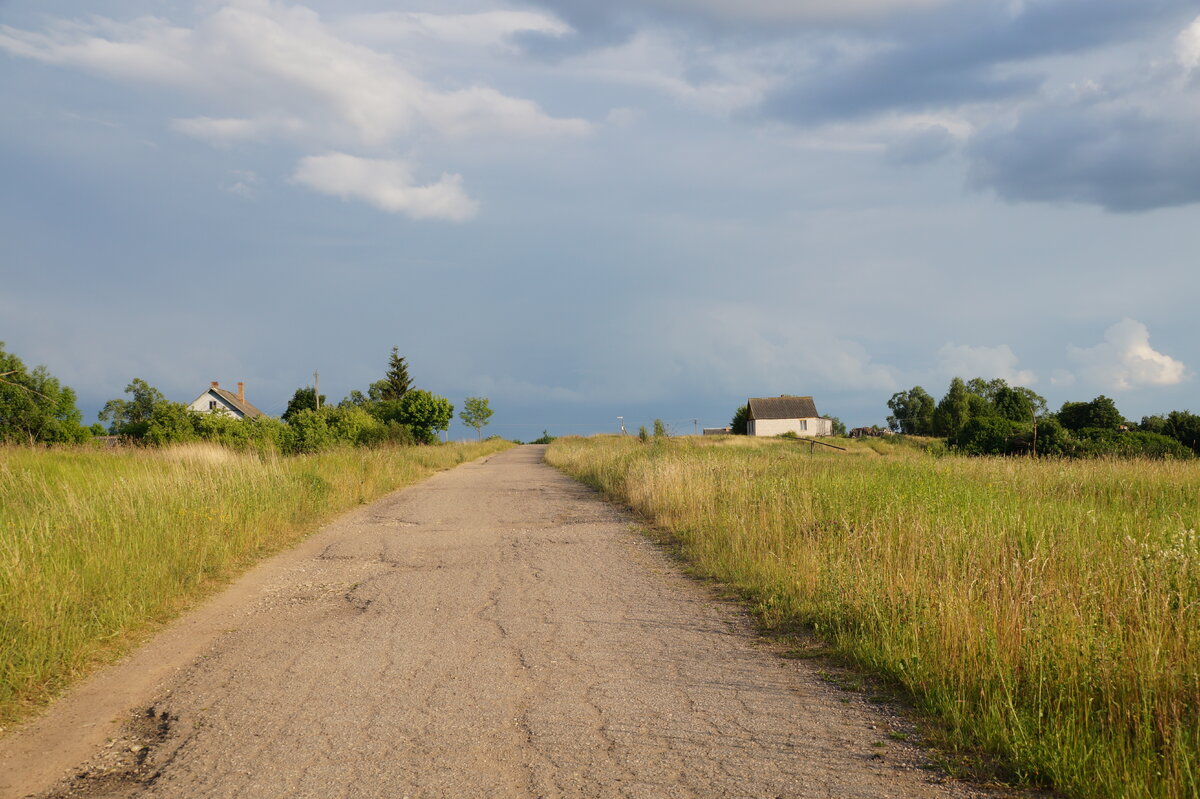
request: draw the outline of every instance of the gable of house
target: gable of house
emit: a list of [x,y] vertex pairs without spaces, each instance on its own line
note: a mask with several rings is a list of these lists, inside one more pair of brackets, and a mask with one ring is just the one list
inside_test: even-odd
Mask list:
[[191,410],[202,412],[227,412],[238,418],[246,418],[255,419],[266,414],[244,399],[244,384],[239,384],[239,394],[234,393],[219,387],[219,383],[214,380],[208,390],[201,395],[188,406]]

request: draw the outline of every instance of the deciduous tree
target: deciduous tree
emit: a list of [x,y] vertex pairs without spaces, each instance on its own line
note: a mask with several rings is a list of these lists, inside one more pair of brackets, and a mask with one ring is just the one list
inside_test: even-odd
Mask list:
[[970,395],[962,378],[954,377],[947,392],[935,409],[933,417],[933,435],[944,436],[950,439],[956,438],[959,433],[970,419]]
[[893,413],[888,418],[888,425],[893,431],[916,435],[933,435],[933,417],[937,401],[920,386],[916,386],[909,390],[895,393],[887,404]]
[[481,438],[481,428],[487,425],[493,413],[486,397],[467,397],[464,401],[464,407],[460,414],[461,421],[467,426],[476,429],[477,438]]
[[[290,422],[302,410],[318,410],[317,394],[314,387],[297,388],[281,417],[283,421]],[[325,395],[320,396],[320,406],[325,407],[327,403]]]
[[436,432],[447,430],[455,408],[447,399],[420,389],[414,389],[408,391],[400,400],[396,401],[398,421],[410,427],[415,437],[424,443],[436,443]]
[[148,424],[157,406],[166,402],[166,398],[159,390],[140,378],[133,378],[124,391],[129,395],[129,399],[116,398],[107,402],[98,415],[101,422],[108,422],[110,433],[138,436],[144,435]]
[[1101,394],[1089,402],[1065,402],[1056,416],[1065,428],[1074,431],[1091,428],[1114,430],[1121,426],[1124,420],[1113,400]]
[[29,371],[19,357],[4,350],[4,343],[0,341],[0,441],[28,443],[65,443],[83,441],[90,433],[81,425],[82,416],[76,405],[76,397],[73,390],[60,384],[43,365]]

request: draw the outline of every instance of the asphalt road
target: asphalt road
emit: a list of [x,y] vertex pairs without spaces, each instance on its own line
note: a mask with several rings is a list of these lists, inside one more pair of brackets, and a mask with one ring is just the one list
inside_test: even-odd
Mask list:
[[[76,763],[51,795],[196,798],[474,797],[961,797],[981,794],[920,767],[921,754],[888,736],[889,716],[819,678],[812,663],[781,658],[756,638],[741,612],[692,579],[639,532],[628,515],[542,463],[543,447],[525,446],[442,473],[347,516],[290,553],[258,569],[200,614],[204,623],[182,619],[175,648],[156,656],[154,641],[110,684],[126,686],[123,729],[86,764]],[[86,703],[72,709],[72,725],[113,709]],[[8,759],[10,793],[24,796],[19,759]]]

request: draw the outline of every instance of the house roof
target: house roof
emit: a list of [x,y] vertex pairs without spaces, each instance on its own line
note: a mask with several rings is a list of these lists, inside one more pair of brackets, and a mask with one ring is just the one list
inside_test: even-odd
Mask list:
[[247,401],[239,400],[236,394],[220,388],[210,388],[208,393],[215,394],[230,406],[249,418],[255,418],[266,415],[263,412]]
[[748,399],[749,411],[749,418],[754,420],[773,419],[794,419],[815,418],[819,416],[812,396],[794,396],[784,395],[779,397],[759,398],[752,398]]

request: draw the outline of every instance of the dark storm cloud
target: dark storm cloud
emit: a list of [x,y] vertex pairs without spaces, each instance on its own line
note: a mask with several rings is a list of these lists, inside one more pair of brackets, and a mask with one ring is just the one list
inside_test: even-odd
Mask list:
[[1031,4],[1014,15],[1006,2],[959,3],[863,37],[861,51],[828,56],[815,67],[799,72],[764,101],[765,114],[801,124],[867,116],[888,111],[910,112],[949,108],[967,103],[1028,96],[1041,87],[1043,76],[1030,72],[1013,72],[1030,59],[1078,53],[1103,46],[1139,38],[1174,22],[1181,26],[1195,11],[1194,5],[1176,0],[1055,0]]
[[[1195,135],[1198,117],[1165,109],[1154,111],[1111,103],[1081,101],[1065,105],[1045,104],[1022,114],[1016,125],[985,129],[975,136],[966,151],[971,160],[970,183],[977,188],[991,189],[1009,201],[1072,202],[1099,205],[1113,212],[1134,212],[1200,202],[1200,140]],[[1193,94],[1179,105],[1195,107],[1197,97]]]

